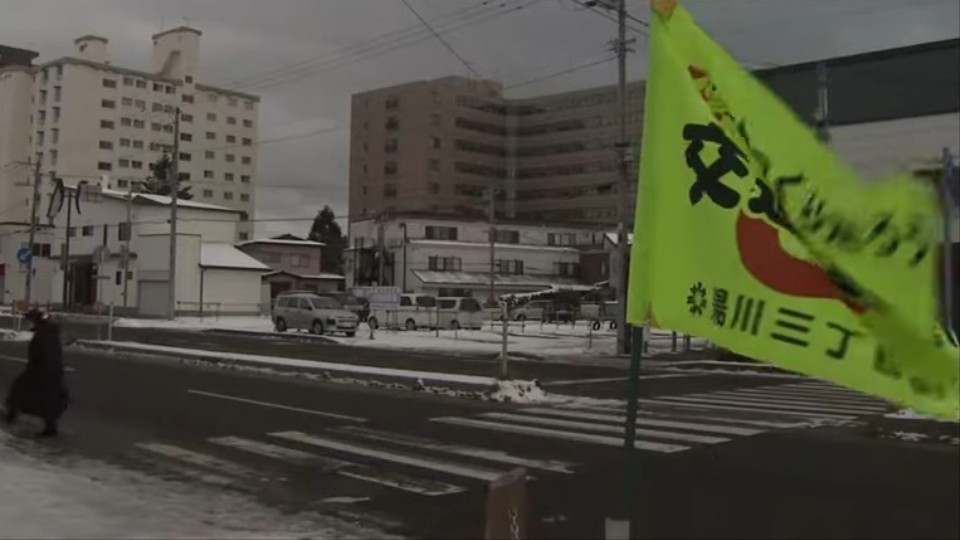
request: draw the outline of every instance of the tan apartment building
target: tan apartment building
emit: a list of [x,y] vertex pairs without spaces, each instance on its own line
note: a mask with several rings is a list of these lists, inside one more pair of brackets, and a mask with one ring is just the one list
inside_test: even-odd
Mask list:
[[138,189],[151,174],[150,165],[173,150],[175,111],[180,110],[179,171],[182,185],[190,185],[195,201],[240,209],[244,221],[238,229],[238,240],[248,240],[252,232],[257,158],[258,96],[200,83],[200,31],[185,26],[152,35],[152,64],[148,70],[123,68],[112,64],[108,39],[94,35],[75,39],[76,55],[36,65],[22,61],[14,65],[0,66],[0,203],[1,220],[24,221],[29,217],[31,170],[39,162],[46,192],[52,185],[51,178],[62,178],[68,185],[84,180],[98,182],[106,176],[110,188],[118,190]]

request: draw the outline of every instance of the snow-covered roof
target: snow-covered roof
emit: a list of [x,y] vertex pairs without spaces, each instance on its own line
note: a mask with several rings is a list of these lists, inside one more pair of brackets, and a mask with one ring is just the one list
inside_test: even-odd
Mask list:
[[220,268],[244,270],[257,270],[266,272],[270,270],[268,266],[248,255],[230,244],[224,243],[203,243],[201,247],[200,262],[200,266],[204,268]]
[[238,246],[243,246],[257,244],[263,244],[284,245],[293,246],[316,247],[323,247],[327,244],[308,240],[273,239],[269,238],[267,239],[256,239],[240,243]]
[[[177,207],[236,213],[240,213],[243,211],[232,208],[217,205],[195,202],[191,200],[177,199]],[[163,206],[170,206],[172,202],[172,198],[167,196],[141,193],[132,193],[133,203],[142,202]],[[114,190],[104,189],[100,193],[105,196],[117,198],[124,200],[131,196],[129,193]]]
[[[495,243],[495,249],[500,250],[518,250],[541,251],[562,252],[579,253],[578,249],[571,247],[524,244],[517,244]],[[408,242],[413,245],[442,246],[489,249],[489,243],[485,242],[470,242],[443,240],[434,240],[416,239]]]
[[308,274],[300,274],[283,270],[279,271],[274,271],[264,275],[266,277],[284,274],[296,277],[300,279],[309,280],[344,280],[345,276],[338,274],[330,273]]
[[[426,285],[455,285],[488,286],[490,282],[489,273],[458,272],[430,271],[416,270],[412,272]],[[576,279],[553,276],[519,275],[496,275],[494,281],[495,287],[560,287],[580,284]]]

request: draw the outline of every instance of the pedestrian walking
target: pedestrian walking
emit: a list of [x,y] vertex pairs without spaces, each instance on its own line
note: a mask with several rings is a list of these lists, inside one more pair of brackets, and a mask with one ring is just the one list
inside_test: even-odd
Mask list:
[[29,344],[27,367],[13,382],[6,400],[6,422],[10,425],[14,424],[21,413],[39,417],[44,421],[44,429],[36,435],[43,438],[56,436],[58,432],[58,422],[67,407],[68,393],[64,378],[63,355],[59,326],[50,321],[48,314],[35,309],[28,312],[25,317],[32,326],[33,336]]

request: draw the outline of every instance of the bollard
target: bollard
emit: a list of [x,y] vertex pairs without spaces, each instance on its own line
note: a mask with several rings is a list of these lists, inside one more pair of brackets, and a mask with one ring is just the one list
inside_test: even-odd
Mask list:
[[685,334],[684,337],[684,351],[686,352],[690,352],[691,350],[691,337],[689,334]]
[[375,339],[374,334],[374,328],[368,323],[369,334],[368,338],[369,340],[373,340]]
[[440,336],[440,318],[439,305],[436,309],[435,314],[435,324],[436,328],[435,333],[435,337],[439,338]]
[[592,351],[593,337],[593,329],[594,325],[593,324],[589,324],[588,333],[588,345],[587,349]]
[[109,307],[108,314],[108,320],[107,341],[112,343],[113,339],[113,333],[114,311],[114,305],[112,302]]
[[677,351],[678,341],[678,337],[677,332],[673,331],[671,337],[671,348],[672,352],[676,353]]

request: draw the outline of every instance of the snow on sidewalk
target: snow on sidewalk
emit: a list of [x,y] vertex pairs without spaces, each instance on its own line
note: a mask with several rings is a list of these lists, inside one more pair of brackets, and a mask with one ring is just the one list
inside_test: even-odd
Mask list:
[[288,515],[259,504],[249,498],[204,487],[154,479],[142,474],[95,462],[76,461],[61,463],[49,463],[18,452],[6,444],[10,439],[0,432],[0,538],[261,538],[268,539],[295,538],[384,538],[389,536],[376,529],[313,513]]

